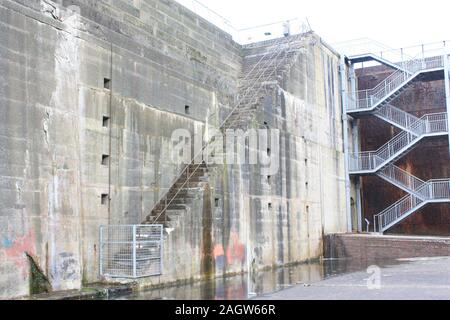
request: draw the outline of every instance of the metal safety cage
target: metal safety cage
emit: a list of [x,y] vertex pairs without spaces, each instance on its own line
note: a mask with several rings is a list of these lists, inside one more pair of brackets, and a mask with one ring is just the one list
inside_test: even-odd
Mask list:
[[163,268],[163,225],[116,225],[114,226],[100,226],[100,274],[103,277],[118,278],[141,278],[161,275]]

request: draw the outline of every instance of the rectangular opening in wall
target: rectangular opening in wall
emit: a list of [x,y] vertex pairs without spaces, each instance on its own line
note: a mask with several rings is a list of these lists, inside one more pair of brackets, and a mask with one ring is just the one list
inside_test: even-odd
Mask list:
[[272,210],[273,208],[273,207],[272,203],[268,203],[268,210]]
[[108,128],[109,126],[110,121],[110,117],[106,116],[103,116],[102,125],[104,128]]
[[189,115],[190,113],[190,106],[186,105],[185,108],[185,114]]
[[270,157],[271,155],[271,150],[269,147],[267,150],[267,156]]
[[109,164],[109,159],[110,161],[109,157],[110,159],[109,155],[102,155],[102,162],[101,162],[103,166],[108,166]]
[[270,185],[272,178],[271,176],[267,176],[267,180]]
[[104,88],[108,90],[111,90],[111,80],[107,78],[104,78]]
[[107,194],[102,194],[101,197],[101,204],[104,205],[108,205],[109,201],[109,195]]
[[217,209],[220,205],[220,198],[215,198],[215,206]]

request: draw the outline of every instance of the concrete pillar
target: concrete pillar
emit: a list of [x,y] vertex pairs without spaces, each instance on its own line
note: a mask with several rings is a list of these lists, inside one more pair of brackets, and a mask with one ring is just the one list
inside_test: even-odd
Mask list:
[[351,196],[351,190],[349,170],[349,152],[348,121],[348,116],[347,112],[348,106],[348,101],[347,97],[348,89],[348,84],[346,68],[345,57],[342,55],[340,65],[340,83],[341,89],[342,111],[343,130],[344,138],[344,146],[345,168],[345,179],[346,201],[347,225],[347,230],[350,234],[352,231],[352,225],[351,202],[350,204]]

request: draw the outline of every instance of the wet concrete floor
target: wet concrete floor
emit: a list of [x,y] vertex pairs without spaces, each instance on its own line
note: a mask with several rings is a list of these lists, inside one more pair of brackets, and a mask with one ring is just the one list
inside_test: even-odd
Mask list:
[[[162,300],[242,300],[264,298],[269,300],[272,294],[284,292],[297,287],[303,287],[305,288],[328,279],[337,277],[341,275],[350,274],[360,271],[367,275],[367,268],[373,264],[366,261],[342,260],[325,260],[321,262],[304,264],[281,268],[250,275],[242,275],[179,286],[141,292],[115,298],[119,300]],[[392,261],[377,261],[377,265],[392,265],[408,262]],[[290,295],[284,299],[294,299]]]
[[305,286],[296,286],[279,292],[266,294],[257,298],[259,300],[450,300],[450,257],[441,258],[424,258],[400,260],[397,264],[387,264],[383,266],[373,267],[368,270],[353,272],[333,277]]

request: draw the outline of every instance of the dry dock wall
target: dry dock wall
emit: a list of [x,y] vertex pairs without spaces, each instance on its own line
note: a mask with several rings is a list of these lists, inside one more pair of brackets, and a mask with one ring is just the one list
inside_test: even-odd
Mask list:
[[[31,275],[27,253],[32,257],[55,290],[79,289],[83,284],[99,281],[99,225],[141,223],[183,168],[171,161],[171,134],[180,127],[193,132],[204,129],[206,122],[216,126],[228,114],[236,93],[245,50],[223,32],[172,1],[160,0],[130,1],[63,1],[64,6],[75,5],[80,9],[80,16],[73,16],[46,0],[21,1],[0,0],[0,186],[0,297],[7,298],[29,295]],[[341,117],[337,69],[339,58],[313,34],[305,42],[307,48],[280,88],[269,89],[261,118],[281,130],[280,170],[269,186],[258,167],[226,166],[216,168],[205,190],[200,190],[191,207],[181,216],[177,228],[165,239],[164,276],[150,279],[145,283],[159,283],[215,276],[248,270],[248,260],[256,268],[314,259],[322,254],[322,234],[345,231],[345,198]],[[273,210],[266,210],[269,202]]]

